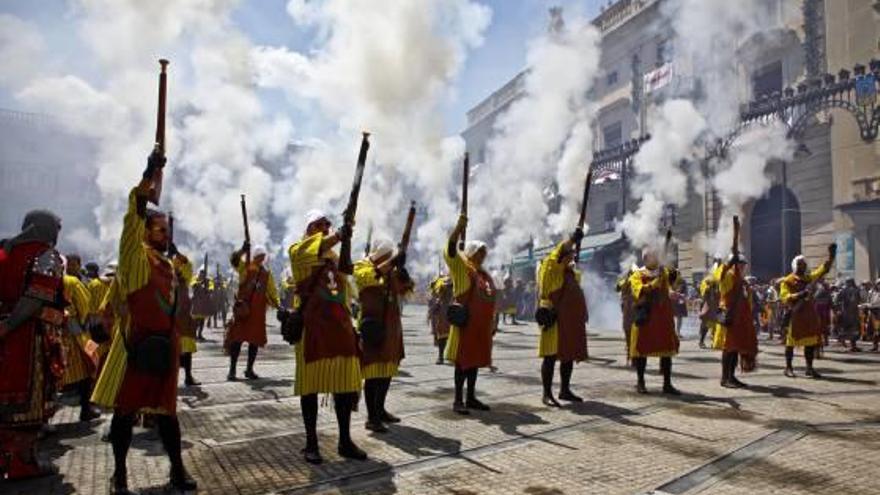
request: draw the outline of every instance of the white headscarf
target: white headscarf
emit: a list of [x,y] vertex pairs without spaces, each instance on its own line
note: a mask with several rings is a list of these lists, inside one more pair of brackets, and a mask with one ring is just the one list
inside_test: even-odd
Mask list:
[[118,262],[114,260],[106,265],[102,273],[102,276],[107,277],[115,274],[118,267]]
[[394,250],[394,246],[391,240],[384,238],[379,238],[372,243],[371,250],[371,256],[377,258],[381,258],[392,254]]
[[797,268],[798,262],[802,260],[805,261],[805,257],[802,255],[799,255],[795,256],[791,263],[791,269],[794,274],[797,270]]
[[312,209],[306,213],[305,219],[306,221],[306,227],[320,220],[329,220],[326,214],[322,210],[316,209]]
[[488,249],[486,243],[478,240],[472,240],[466,242],[464,250],[465,257],[471,258],[481,249]]
[[253,249],[252,253],[253,257],[257,257],[261,255],[266,255],[268,254],[265,246],[261,245],[256,245]]

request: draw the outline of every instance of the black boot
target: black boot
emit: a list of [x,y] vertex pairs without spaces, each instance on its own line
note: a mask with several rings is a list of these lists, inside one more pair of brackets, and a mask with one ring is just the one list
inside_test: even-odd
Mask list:
[[386,423],[399,423],[402,421],[397,417],[388,412],[385,406],[388,392],[390,390],[391,378],[383,378],[380,383],[378,400],[379,400],[378,410],[381,420]]
[[319,450],[317,432],[318,398],[317,394],[309,394],[300,397],[301,408],[306,434],[306,445],[302,452],[306,461],[311,464],[321,464],[323,460]]
[[259,379],[259,376],[253,371],[253,367],[258,353],[259,348],[249,342],[248,346],[247,369],[246,367],[245,377],[252,380],[255,379]]
[[101,417],[100,413],[91,407],[90,400],[92,389],[92,379],[85,379],[77,384],[80,402],[80,411],[79,420],[82,422],[87,422]]
[[184,370],[185,374],[185,378],[184,382],[185,386],[194,386],[201,385],[201,383],[195,380],[192,374],[192,353],[185,353],[180,355],[180,360],[181,366]]
[[570,383],[573,372],[573,362],[571,361],[560,363],[561,388],[559,396],[560,399],[571,402],[583,402],[583,399],[572,392],[570,387]]
[[453,409],[456,413],[463,415],[468,415],[469,412],[463,401],[463,390],[466,377],[466,372],[456,365],[454,371],[454,385],[455,395]]
[[730,366],[730,353],[727,351],[723,351],[721,357],[722,374],[721,378],[720,385],[725,388],[734,388],[734,386],[730,380],[731,375]]
[[240,353],[242,344],[239,342],[234,342],[230,344],[229,355],[230,353],[230,364],[229,371],[227,377],[227,381],[237,381],[236,371],[237,363]]
[[367,459],[367,454],[356,445],[355,445],[350,436],[350,422],[352,409],[357,398],[357,393],[342,393],[340,394],[334,394],[334,406],[336,414],[339,432],[338,454],[342,457],[362,461]]
[[646,370],[647,358],[643,357],[636,357],[631,359],[636,369],[637,375],[637,380],[636,391],[641,394],[647,394],[648,392],[645,385],[645,380],[644,376]]
[[739,358],[739,354],[736,352],[731,352],[729,368],[729,379],[732,384],[737,388],[748,388],[748,385],[739,380],[736,376],[736,369],[738,365]]
[[661,371],[663,375],[663,393],[671,395],[681,395],[681,392],[676,389],[672,384],[671,377],[672,361],[671,357],[660,357],[660,363]]
[[444,364],[444,356],[447,339],[446,338],[438,339],[438,356],[436,364],[440,365]]
[[555,356],[545,356],[543,360],[541,368],[541,376],[543,388],[543,392],[542,403],[549,407],[561,407],[558,401],[553,397],[552,390],[552,382],[555,369]]
[[157,418],[157,424],[160,438],[169,458],[171,466],[169,479],[171,486],[180,491],[192,491],[197,489],[197,482],[189,476],[182,462],[181,449],[181,434],[179,422],[176,416],[159,415]]
[[793,367],[793,362],[794,348],[790,346],[786,346],[784,351],[786,364],[784,374],[787,377],[793,378],[796,376]]
[[813,368],[813,363],[816,353],[816,346],[808,346],[804,348],[804,354],[806,362],[806,376],[815,379],[820,379],[823,377]]
[[125,415],[115,412],[111,421],[109,437],[111,442],[114,460],[114,470],[110,484],[110,491],[111,495],[128,495],[131,493],[128,488],[127,475],[127,453],[130,447],[132,439],[132,431],[134,423],[134,415]]
[[381,379],[375,378],[365,380],[363,389],[365,402],[367,408],[368,418],[365,424],[366,429],[374,432],[381,433],[387,432],[387,429],[382,422],[378,411],[379,403],[379,382]]
[[473,368],[466,371],[467,386],[467,392],[466,407],[469,409],[473,409],[481,411],[489,411],[490,407],[478,400],[475,395],[475,385],[478,374],[478,368]]

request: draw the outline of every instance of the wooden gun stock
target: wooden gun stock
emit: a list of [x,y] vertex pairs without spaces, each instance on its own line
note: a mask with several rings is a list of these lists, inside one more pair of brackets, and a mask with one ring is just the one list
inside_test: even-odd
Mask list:
[[400,253],[406,254],[410,241],[411,233],[414,223],[416,212],[416,205],[415,201],[411,201],[411,204],[408,213],[405,228],[403,232],[401,240],[398,247]]
[[[165,156],[165,131],[167,92],[167,68],[169,61],[165,59],[159,59],[160,68],[158,96],[157,119],[155,141],[153,153],[163,157]],[[162,180],[154,182],[149,201],[158,205],[161,197],[162,189]]]
[[[469,157],[469,153],[465,151],[463,162],[462,188],[461,197],[461,209],[460,211],[461,215],[466,217],[468,213],[468,200],[469,178],[470,172]],[[460,249],[463,249],[466,241],[466,227],[461,231],[460,242]]]
[[[577,228],[583,228],[586,221],[586,216],[587,212],[590,189],[592,182],[593,171],[591,165],[589,168],[584,187],[579,219],[578,221]],[[575,249],[575,263],[579,262],[579,260],[581,249],[581,239],[579,239],[576,244]]]
[[245,240],[248,248],[244,254],[246,259],[247,264],[249,265],[251,261],[250,239],[249,230],[249,226],[246,203],[246,199],[243,193],[240,200],[244,230]]
[[[357,209],[359,194],[361,186],[368,152],[370,144],[369,139],[370,134],[363,131],[361,144],[354,178],[349,200],[343,215],[344,223],[353,228]],[[351,273],[353,266],[351,255],[351,238],[342,241],[340,249],[339,269],[344,273]]]

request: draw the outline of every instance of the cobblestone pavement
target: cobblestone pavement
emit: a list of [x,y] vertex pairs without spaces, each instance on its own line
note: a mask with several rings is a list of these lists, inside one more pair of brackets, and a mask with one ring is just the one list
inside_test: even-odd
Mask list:
[[[451,411],[452,367],[433,364],[437,355],[426,326],[424,307],[407,307],[405,318],[407,357],[389,395],[389,409],[404,420],[384,435],[364,431],[365,407],[353,417],[353,437],[370,455],[369,462],[344,461],[335,454],[336,426],[331,404],[320,408],[319,433],[325,464],[315,467],[301,462],[300,449],[305,445],[298,400],[292,396],[293,356],[272,326],[269,347],[262,350],[256,369],[261,380],[226,383],[227,362],[219,347],[220,330],[208,331],[212,342],[202,343],[193,363],[200,387],[181,388],[179,413],[184,437],[184,459],[204,494],[404,493],[469,495],[483,493],[542,495],[592,493],[626,494],[661,493],[789,493],[880,494],[872,468],[880,448],[880,354],[844,352],[833,346],[817,364],[826,379],[784,378],[782,347],[762,341],[759,370],[743,377],[752,387],[747,390],[722,389],[718,384],[718,353],[699,349],[693,339],[685,341],[673,367],[677,386],[686,393],[677,399],[661,395],[656,359],[649,362],[649,396],[634,393],[634,373],[625,366],[623,341],[613,332],[590,335],[590,361],[576,366],[572,386],[586,401],[551,410],[542,405],[536,344],[538,329],[531,325],[504,326],[495,339],[494,370],[482,370],[477,385],[479,395],[493,410],[461,418]],[[78,424],[72,397],[52,421],[58,431],[44,442],[61,474],[54,478],[0,485],[0,493],[23,494],[106,493],[112,466],[111,446],[99,439],[109,426],[109,415],[91,424]],[[129,461],[131,488],[142,493],[165,493],[169,465],[158,440],[149,431],[137,429]],[[803,359],[799,355],[795,361],[802,373]]]

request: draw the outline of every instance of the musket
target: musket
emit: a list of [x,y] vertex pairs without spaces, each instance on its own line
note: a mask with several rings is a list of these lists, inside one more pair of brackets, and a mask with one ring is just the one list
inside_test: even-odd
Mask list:
[[401,240],[398,246],[399,253],[406,254],[410,241],[411,233],[414,223],[416,212],[416,205],[415,201],[411,201],[411,203],[407,217],[405,229],[404,229]]
[[174,243],[174,217],[173,212],[169,211],[168,219],[169,231],[169,237],[167,253],[171,257],[173,249],[172,247]]
[[[157,154],[163,158],[165,155],[165,128],[167,92],[167,74],[166,72],[169,61],[165,59],[159,59],[160,68],[158,96],[157,120],[155,141],[153,153]],[[151,194],[150,201],[158,206],[162,190],[162,184],[160,180],[159,182],[155,184]]]
[[671,250],[672,241],[673,237],[672,229],[671,228],[666,231],[664,243],[664,251],[663,258],[664,262],[668,260],[669,254]]
[[246,203],[245,195],[241,193],[241,208],[244,228],[244,232],[246,244],[248,248],[245,253],[246,262],[249,267],[251,260],[249,226]]
[[740,221],[738,216],[734,214],[733,219],[733,241],[731,252],[734,256],[739,254],[739,246],[738,248],[740,233]]
[[202,282],[203,286],[206,290],[209,286],[208,279],[209,260],[207,251],[206,250],[204,257],[204,278]]
[[[583,191],[583,196],[580,210],[580,214],[577,226],[577,228],[583,228],[586,221],[586,216],[587,212],[590,188],[592,183],[592,177],[593,171],[591,166],[589,166]],[[579,239],[575,247],[575,263],[579,262],[581,247],[581,239]]]
[[365,257],[368,257],[370,255],[371,249],[373,229],[373,226],[371,222],[368,229],[368,231],[367,238],[365,248]]
[[[462,190],[461,195],[461,209],[460,214],[466,217],[468,213],[468,199],[469,177],[469,172],[470,168],[469,163],[469,153],[465,151],[463,162]],[[460,249],[463,249],[466,239],[466,227],[461,231],[460,242]]]
[[[343,213],[343,220],[346,225],[353,227],[356,215],[359,195],[369,147],[369,132],[363,132],[361,144],[353,183],[348,203]],[[351,258],[351,244],[350,238],[343,241],[340,249],[339,270],[343,273],[351,273],[353,266]]]

